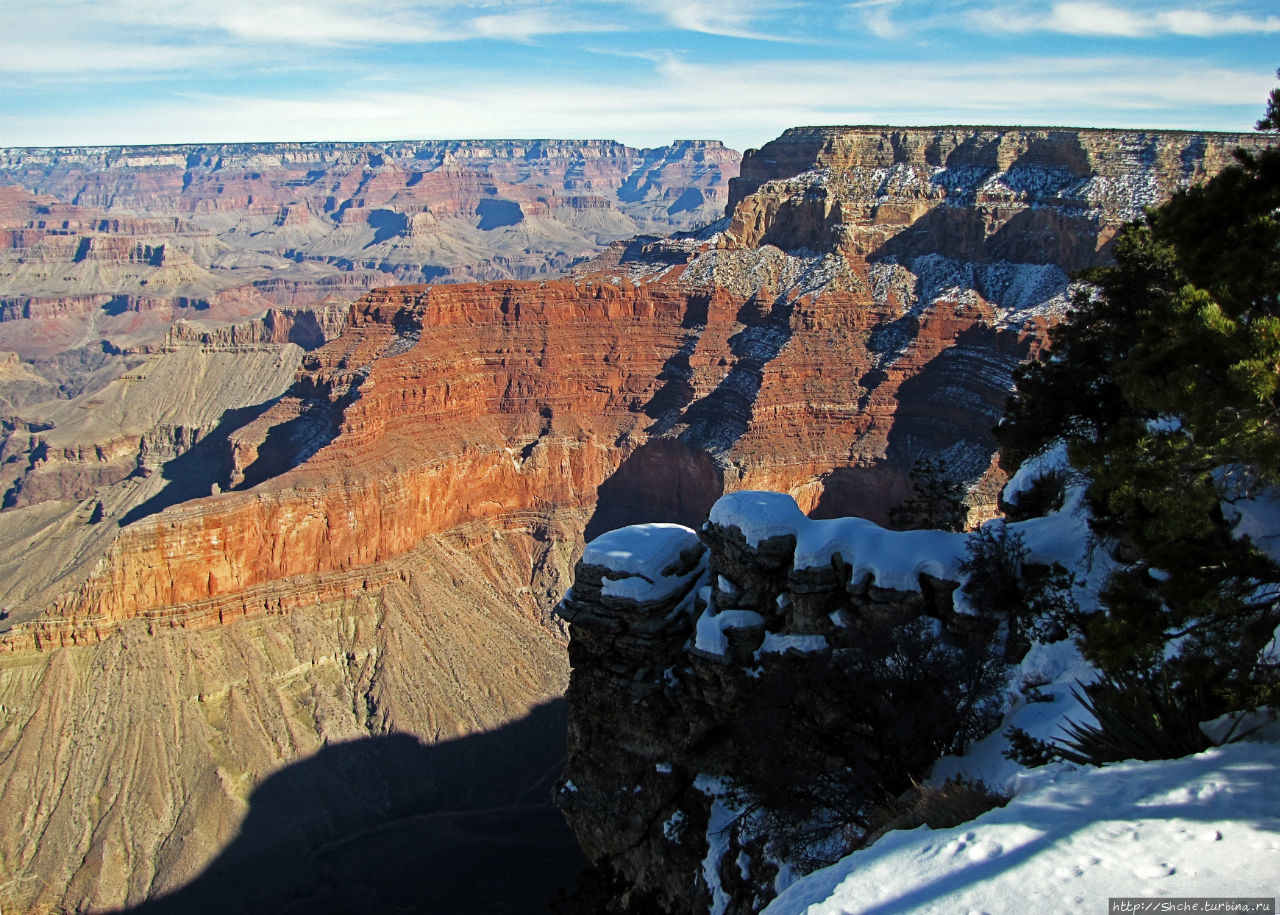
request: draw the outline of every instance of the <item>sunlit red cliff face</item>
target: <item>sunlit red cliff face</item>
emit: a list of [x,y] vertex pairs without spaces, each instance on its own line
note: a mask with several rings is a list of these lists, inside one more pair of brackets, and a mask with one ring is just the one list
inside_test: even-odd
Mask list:
[[180,146],[0,149],[0,609],[14,621],[28,618],[58,596],[64,582],[81,580],[122,527],[161,508],[242,484],[228,439],[285,392],[306,352],[339,334],[353,302],[373,287],[428,278],[438,282],[550,276],[597,254],[613,240],[698,226],[721,214],[740,155],[715,141],[683,141],[643,151],[605,140],[232,144]]
[[[896,424],[919,429],[923,447],[949,445],[966,435],[985,442],[1011,367],[1038,344],[1040,325],[997,329],[992,308],[950,303],[918,323],[908,357],[859,389],[874,357],[859,337],[896,316],[850,288],[794,297],[775,291],[787,280],[780,274],[750,296],[715,284],[682,284],[677,268],[640,283],[619,276],[467,287],[402,287],[366,296],[341,337],[309,356],[289,395],[234,435],[229,488],[257,483],[253,488],[174,506],[126,527],[85,585],[59,599],[48,617],[15,630],[10,643],[72,644],[102,638],[116,622],[140,616],[188,627],[277,611],[375,586],[390,562],[409,553],[426,536],[468,525],[520,525],[572,550],[589,534],[626,522],[667,517],[697,522],[721,491],[745,487],[782,489],[803,494],[809,508],[856,508],[882,514],[889,492],[850,493],[842,475],[864,468],[878,481],[901,477],[901,466],[878,472]],[[972,400],[960,411],[925,388],[904,405],[899,392],[947,352],[952,361],[937,376]],[[306,456],[328,434],[332,440]]]
[[[29,908],[129,905],[186,884],[219,854],[266,777],[334,741],[400,730],[432,741],[503,725],[564,688],[563,641],[548,619],[585,539],[622,524],[655,519],[698,524],[721,493],[746,487],[788,491],[813,515],[857,513],[879,519],[909,492],[906,473],[918,456],[942,456],[973,488],[974,518],[989,510],[1000,475],[990,434],[1017,364],[1035,352],[1069,297],[1068,271],[1104,260],[1114,231],[1141,208],[1222,167],[1247,136],[959,128],[817,128],[792,131],[745,159],[724,220],[693,233],[620,245],[593,270],[569,278],[378,289],[356,302],[340,334],[308,353],[282,397],[244,409],[177,456],[204,487],[191,499],[174,462],[156,463],[146,491],[104,527],[92,526],[88,502],[76,523],[93,532],[61,558],[56,582],[33,588],[0,637],[0,871],[16,875],[0,888],[0,904]],[[38,540],[40,504],[20,509],[18,534]],[[136,722],[147,721],[146,752],[129,750]]]

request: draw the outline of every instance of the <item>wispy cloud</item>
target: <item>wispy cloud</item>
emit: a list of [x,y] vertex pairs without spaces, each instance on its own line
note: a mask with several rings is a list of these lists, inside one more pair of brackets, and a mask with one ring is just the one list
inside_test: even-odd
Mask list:
[[[219,0],[17,0],[0,6],[0,138],[9,143],[45,144],[491,136],[602,136],[650,146],[681,136],[719,137],[735,145],[756,145],[799,123],[1014,123],[1248,129],[1273,83],[1275,61],[1264,36],[1280,30],[1268,0],[1208,0],[1203,7],[1147,8],[1158,0],[1030,0],[1015,8],[1010,0],[641,0],[304,0]],[[1197,35],[1198,59],[1190,59],[1185,38]]]
[[261,56],[264,45],[272,45],[274,54],[288,55],[291,50],[459,42],[478,38],[523,41],[540,36],[612,31],[621,27],[611,16],[612,4],[533,2],[529,0],[491,0],[477,3],[460,0],[384,0],[375,4],[350,0],[309,0],[305,2],[265,3],[260,0],[167,0],[161,3],[144,0],[45,0],[39,3],[11,4],[0,15],[0,72],[32,72],[139,68],[146,71],[182,67],[193,68],[212,59],[236,57],[249,49]]
[[771,28],[767,25],[778,13],[801,5],[796,3],[778,2],[771,0],[632,0],[641,10],[656,12],[663,16],[669,25],[677,29],[725,37],[788,43],[810,40],[791,34],[787,29]]
[[[421,91],[337,91],[306,97],[201,94],[137,105],[123,111],[85,112],[40,124],[45,144],[234,141],[297,139],[363,140],[466,137],[606,137],[638,145],[656,145],[687,137],[720,138],[740,148],[759,145],[788,127],[806,124],[873,123],[906,124],[998,123],[1248,129],[1228,111],[1208,121],[1201,107],[1258,106],[1268,82],[1256,74],[1214,67],[1191,73],[1168,66],[1120,58],[1034,59],[960,65],[930,72],[910,63],[895,63],[870,70],[853,62],[775,61],[723,65],[666,61],[647,82],[583,85],[543,72],[515,82],[499,72],[475,72],[462,82],[423,81]],[[24,144],[23,125],[8,114],[0,114],[0,134]]]
[[603,20],[596,20],[574,14],[570,11],[559,11],[545,7],[541,8],[510,11],[478,16],[465,21],[459,31],[461,35],[520,41],[526,41],[540,36],[610,32],[620,31],[622,27],[619,23]]
[[908,30],[893,17],[900,4],[900,0],[860,0],[845,7],[854,14],[860,25],[876,37],[887,40],[902,38]]
[[1243,13],[1201,9],[1163,9],[1137,10],[1089,0],[1055,3],[1046,11],[1028,11],[1026,6],[989,8],[970,13],[970,22],[985,30],[996,32],[1022,32],[1045,31],[1084,36],[1137,38],[1165,35],[1208,37],[1237,34],[1280,32],[1280,16],[1257,16]]

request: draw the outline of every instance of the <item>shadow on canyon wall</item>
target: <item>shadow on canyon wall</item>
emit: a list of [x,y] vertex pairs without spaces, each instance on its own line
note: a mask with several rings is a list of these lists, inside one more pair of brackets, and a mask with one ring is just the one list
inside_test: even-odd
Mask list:
[[256,419],[270,407],[274,401],[267,401],[256,405],[228,409],[223,413],[217,426],[201,438],[188,450],[163,464],[159,471],[166,484],[163,489],[122,516],[119,521],[121,527],[155,514],[170,506],[210,495],[215,484],[224,485],[231,470],[230,445],[231,434]]
[[824,519],[856,515],[886,525],[889,510],[913,494],[909,476],[913,463],[921,457],[944,456],[953,475],[970,485],[983,475],[997,447],[993,431],[1004,411],[1013,371],[1030,354],[1030,342],[1019,331],[976,326],[962,331],[950,345],[899,386],[893,424],[889,433],[884,458],[868,466],[837,468],[823,476],[824,489],[810,517]]
[[[749,429],[766,365],[777,357],[791,336],[790,320],[794,305],[782,299],[768,304],[754,297],[743,304],[735,318],[746,326],[728,341],[735,361],[712,391],[699,400],[691,381],[690,357],[708,320],[709,299],[692,297],[682,325],[690,332],[681,348],[667,360],[658,377],[664,383],[642,409],[655,422],[646,430],[655,437],[637,448],[599,488],[597,506],[583,533],[587,542],[611,530],[633,524],[652,522],[675,522],[697,529],[708,517],[712,506],[724,492],[724,469],[712,454],[727,452]],[[680,422],[688,427],[676,437],[663,436]]]
[[495,730],[428,745],[405,733],[337,743],[270,776],[253,792],[241,831],[201,875],[181,889],[128,910],[128,915],[188,915],[244,913],[448,913],[452,915],[546,912],[562,888],[568,889],[586,862],[571,832],[550,800],[553,785],[561,773],[565,750],[566,707],[562,698],[537,707],[526,717]]
[[671,522],[697,528],[706,520],[715,501],[724,493],[723,471],[709,454],[701,449],[676,439],[654,439],[637,448],[599,488],[596,508],[584,531],[586,542],[611,530],[633,524],[656,522]]

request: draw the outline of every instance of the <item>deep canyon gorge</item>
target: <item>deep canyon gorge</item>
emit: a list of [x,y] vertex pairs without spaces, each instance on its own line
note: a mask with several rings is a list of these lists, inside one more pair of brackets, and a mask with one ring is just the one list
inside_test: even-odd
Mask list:
[[[880,521],[908,494],[914,461],[940,455],[965,482],[971,523],[992,515],[1006,474],[991,434],[1018,364],[1036,354],[1072,294],[1072,271],[1104,263],[1121,224],[1267,141],[1254,135],[1081,129],[799,127],[741,158],[711,140],[642,151],[600,141],[350,144],[0,151],[0,401],[4,407],[0,486],[0,909],[43,912],[162,907],[305,911],[350,901],[413,911],[421,857],[465,875],[441,850],[455,840],[520,860],[509,880],[550,896],[581,862],[549,799],[563,756],[566,633],[555,613],[587,540],[629,523],[667,520],[699,528],[720,496],[749,488],[787,493],[813,519],[857,515]],[[640,650],[607,628],[592,636],[598,680],[625,697],[627,664],[609,665],[606,647]],[[659,844],[636,821],[585,842],[592,854]],[[493,887],[493,898],[451,900],[451,911],[501,911],[511,887]]]

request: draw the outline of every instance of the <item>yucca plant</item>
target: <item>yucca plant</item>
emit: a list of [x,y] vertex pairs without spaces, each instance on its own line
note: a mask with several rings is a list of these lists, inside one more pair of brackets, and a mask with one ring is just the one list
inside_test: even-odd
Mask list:
[[1166,679],[1122,679],[1114,676],[1072,689],[1073,695],[1096,720],[1096,724],[1084,725],[1068,720],[1063,729],[1068,737],[1053,744],[1059,757],[1075,763],[1095,765],[1129,759],[1149,760],[1178,758],[1205,750],[1213,744],[1198,726],[1205,715],[1202,704],[1195,695],[1187,697],[1177,695]]

